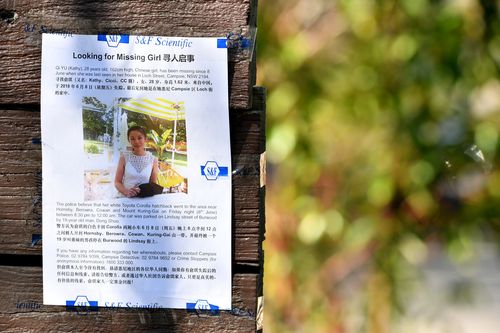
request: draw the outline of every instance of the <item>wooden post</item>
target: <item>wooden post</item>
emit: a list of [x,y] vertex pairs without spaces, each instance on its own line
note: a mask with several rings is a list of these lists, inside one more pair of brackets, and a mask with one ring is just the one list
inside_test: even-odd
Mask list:
[[255,61],[248,57],[234,57],[229,63],[230,115],[233,180],[233,280],[232,311],[221,311],[219,315],[195,314],[182,310],[152,309],[100,309],[82,313],[70,311],[64,307],[42,305],[42,293],[41,176],[40,103],[41,33],[96,34],[100,32],[166,36],[225,36],[231,31],[245,31],[256,26],[256,0],[216,0],[164,1],[160,0],[116,1],[109,0],[101,2],[84,0],[64,1],[42,0],[37,2],[26,0],[5,0],[0,2],[0,66],[3,75],[0,81],[0,226],[0,332],[36,331],[99,332],[256,332],[261,324],[259,298],[262,294],[262,279],[263,261],[262,244],[264,232],[265,146],[265,89],[255,87]]

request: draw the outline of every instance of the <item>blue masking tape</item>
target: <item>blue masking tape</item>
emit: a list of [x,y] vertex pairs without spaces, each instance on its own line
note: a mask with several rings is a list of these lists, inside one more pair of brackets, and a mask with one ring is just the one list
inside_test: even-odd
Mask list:
[[32,241],[31,245],[34,246],[40,241],[42,240],[42,235],[40,234],[32,234]]
[[226,44],[227,39],[217,39],[217,48],[226,48],[227,46],[227,42]]
[[[245,49],[250,47],[251,43],[250,39],[242,39],[238,41],[239,47],[240,48]],[[227,48],[227,44],[228,39],[224,39],[220,38],[222,39],[217,39],[217,48]]]

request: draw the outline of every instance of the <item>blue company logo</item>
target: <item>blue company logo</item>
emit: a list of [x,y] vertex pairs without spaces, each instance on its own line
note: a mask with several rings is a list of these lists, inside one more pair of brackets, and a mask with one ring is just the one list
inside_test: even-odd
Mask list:
[[220,177],[227,177],[228,175],[228,167],[220,166],[218,166],[217,162],[213,161],[207,161],[205,165],[200,166],[201,168],[201,175],[206,177],[205,178],[208,180],[216,180]]
[[208,313],[211,315],[215,316],[219,315],[219,307],[215,305],[211,304],[206,300],[198,300],[194,303],[186,303],[186,309],[188,313],[206,314]]
[[98,301],[92,301],[88,300],[87,296],[80,295],[75,298],[75,300],[66,300],[66,310],[71,311],[75,311],[79,313],[87,313],[90,311],[98,311]]
[[97,39],[98,41],[102,41],[107,42],[108,46],[116,48],[120,43],[127,44],[129,43],[129,35],[120,35],[102,34],[98,34]]

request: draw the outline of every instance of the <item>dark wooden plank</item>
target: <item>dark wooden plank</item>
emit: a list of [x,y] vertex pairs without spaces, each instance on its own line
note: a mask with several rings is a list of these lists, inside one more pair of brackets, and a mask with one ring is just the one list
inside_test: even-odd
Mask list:
[[[0,195],[0,253],[9,254],[41,254],[41,243],[32,244],[33,234],[41,234],[41,198],[38,187],[14,187],[15,195]],[[234,214],[233,218],[234,224],[235,250],[234,257],[237,263],[242,262],[259,262],[259,245],[260,206],[262,205],[258,190],[259,180],[256,176],[234,176]]]
[[[0,127],[8,129],[0,135],[0,197],[0,254],[41,254],[41,241],[33,245],[33,235],[41,234],[41,152],[39,111],[0,110]],[[234,258],[237,263],[259,262],[261,253],[261,243],[259,237],[261,214],[264,202],[259,192],[260,180],[260,153],[262,149],[260,142],[264,130],[259,123],[263,112],[257,111],[232,110],[230,114],[233,174],[233,217],[235,242],[234,243]]]
[[3,235],[0,239],[2,250],[1,254],[18,254],[41,255],[41,243],[36,241],[39,237],[33,235],[41,235],[41,229],[40,220],[8,220],[0,219],[0,231]]
[[184,310],[156,309],[112,309],[99,307],[98,311],[69,311],[64,307],[43,305],[42,290],[42,269],[38,267],[20,267],[0,266],[0,332],[7,332],[179,332],[254,332],[256,328],[255,315],[257,308],[256,290],[258,278],[256,274],[237,274],[233,276],[232,301],[232,311],[222,311],[217,315],[188,313]]
[[[5,254],[41,254],[41,243],[32,244],[33,234],[41,234],[41,198],[39,194],[33,193],[31,195],[3,196],[0,195],[0,253]],[[242,186],[235,191],[234,208],[234,227],[235,249],[234,258],[237,263],[244,262],[259,262],[259,191],[251,187],[246,188]],[[252,183],[258,186],[258,179]]]
[[[97,1],[78,0],[57,2],[49,0],[34,1],[24,0],[0,2],[0,8],[5,18],[0,23],[0,66],[2,70],[2,80],[0,80],[0,104],[30,104],[39,102],[40,88],[40,79],[41,31],[86,34],[96,34],[100,32],[139,35],[174,36],[198,37],[205,36],[225,36],[231,31],[244,32],[249,30],[249,24],[255,24],[256,2],[251,0],[175,1],[149,0],[123,1],[119,0]],[[230,102],[231,108],[251,109],[251,89],[255,82],[255,63],[244,57],[236,57],[229,64]]]

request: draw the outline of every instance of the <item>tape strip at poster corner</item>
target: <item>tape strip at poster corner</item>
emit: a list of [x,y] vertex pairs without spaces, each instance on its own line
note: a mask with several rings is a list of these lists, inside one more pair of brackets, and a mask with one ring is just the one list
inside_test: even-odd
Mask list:
[[43,193],[43,278],[44,304],[56,305],[142,308],[186,308],[207,304],[222,310],[231,308],[231,179],[228,171],[231,167],[228,102],[227,49],[217,47],[217,38],[194,38],[118,35],[71,35],[43,34],[42,46],[41,106]]

